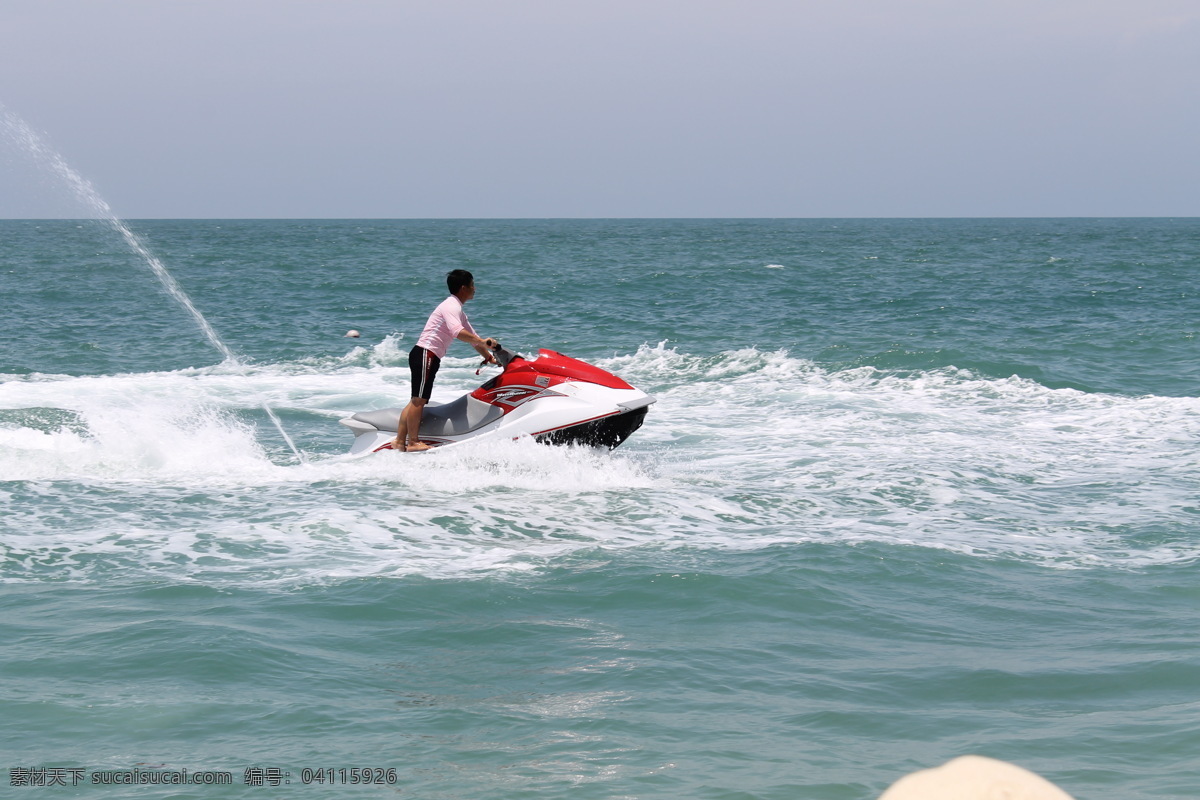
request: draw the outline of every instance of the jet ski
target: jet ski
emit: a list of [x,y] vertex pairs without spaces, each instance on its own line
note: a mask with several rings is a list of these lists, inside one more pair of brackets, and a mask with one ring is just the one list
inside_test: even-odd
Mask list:
[[[640,427],[654,398],[601,368],[547,349],[540,349],[536,358],[527,359],[496,344],[493,350],[503,371],[472,391],[448,403],[425,404],[418,438],[436,449],[488,436],[515,439],[525,435],[547,444],[575,444],[614,449]],[[392,449],[402,408],[391,408],[361,412],[340,420],[355,436],[349,456],[361,456]]]

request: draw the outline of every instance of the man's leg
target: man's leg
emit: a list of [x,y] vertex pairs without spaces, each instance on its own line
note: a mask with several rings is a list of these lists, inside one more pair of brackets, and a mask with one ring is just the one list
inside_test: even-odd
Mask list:
[[427,350],[416,345],[409,353],[409,362],[413,380],[412,398],[402,411],[397,427],[397,435],[392,444],[392,449],[404,452],[413,452],[430,449],[430,447],[420,442],[419,435],[420,425],[423,409],[431,394],[433,382],[441,360]]
[[402,420],[400,426],[404,431],[406,438],[406,452],[412,452],[430,449],[429,445],[424,444],[419,438],[420,425],[424,407],[427,401],[423,398],[417,397],[412,399],[402,414]]
[[[392,443],[392,449],[400,451],[407,451],[409,442],[408,431],[411,429],[417,431],[418,435],[411,437],[414,444],[419,444],[419,430],[421,417],[426,400],[419,398],[412,398],[401,412],[397,428],[397,435]],[[427,445],[415,449],[428,449]]]
[[392,449],[404,452],[406,447],[407,429],[406,415],[411,401],[400,413],[397,429],[397,435],[392,442]]

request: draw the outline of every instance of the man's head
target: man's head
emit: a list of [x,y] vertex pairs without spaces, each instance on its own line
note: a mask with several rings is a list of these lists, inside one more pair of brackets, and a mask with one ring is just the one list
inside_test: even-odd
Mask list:
[[472,273],[466,270],[460,269],[455,269],[448,273],[446,277],[449,293],[459,297],[461,291],[465,289],[473,288],[474,282]]

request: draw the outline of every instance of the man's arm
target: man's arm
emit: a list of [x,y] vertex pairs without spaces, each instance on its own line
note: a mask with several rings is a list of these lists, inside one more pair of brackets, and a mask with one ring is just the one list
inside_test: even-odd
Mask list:
[[469,344],[474,347],[487,362],[492,363],[497,363],[491,347],[496,342],[491,339],[484,339],[464,328],[463,330],[458,333],[456,338]]

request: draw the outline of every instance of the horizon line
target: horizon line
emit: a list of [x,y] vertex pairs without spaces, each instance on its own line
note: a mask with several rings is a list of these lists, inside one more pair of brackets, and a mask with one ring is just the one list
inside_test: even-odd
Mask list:
[[[185,216],[175,217],[141,216],[119,217],[128,221],[357,221],[390,222],[409,221],[418,222],[451,221],[716,221],[883,220],[1162,220],[1189,220],[1200,219],[1200,215],[1114,215],[1097,214],[1093,215],[974,215],[952,216],[930,215],[819,216],[590,216],[476,216],[386,217],[354,216],[245,216]],[[105,217],[69,217],[65,216],[43,217],[0,217],[1,222],[109,222]]]

